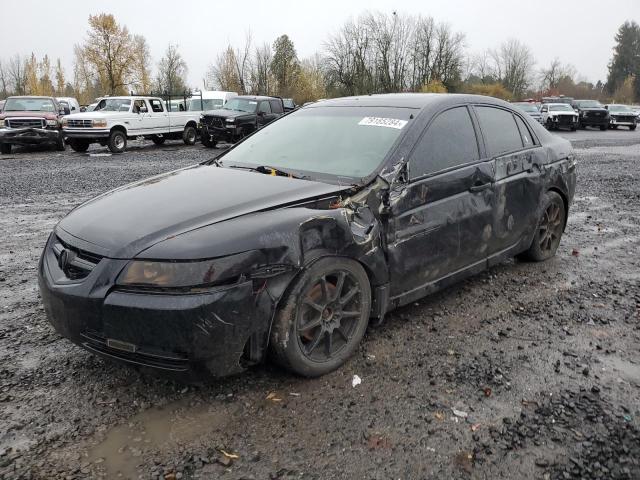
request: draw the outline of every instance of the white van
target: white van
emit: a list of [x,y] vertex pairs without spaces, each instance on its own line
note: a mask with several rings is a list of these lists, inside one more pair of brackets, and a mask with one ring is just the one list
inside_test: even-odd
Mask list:
[[238,95],[236,92],[215,91],[204,91],[200,92],[194,92],[191,98],[188,99],[188,111],[208,111],[222,108],[226,104],[228,100]]
[[77,99],[72,97],[56,97],[56,98],[60,103],[60,101],[65,102],[69,105],[70,113],[80,113],[80,107],[79,103]]

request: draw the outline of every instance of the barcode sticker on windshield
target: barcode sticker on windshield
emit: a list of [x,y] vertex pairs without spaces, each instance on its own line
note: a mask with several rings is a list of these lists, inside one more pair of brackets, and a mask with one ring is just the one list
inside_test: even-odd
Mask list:
[[357,125],[386,127],[389,128],[402,129],[408,122],[404,120],[390,118],[374,117],[364,117]]

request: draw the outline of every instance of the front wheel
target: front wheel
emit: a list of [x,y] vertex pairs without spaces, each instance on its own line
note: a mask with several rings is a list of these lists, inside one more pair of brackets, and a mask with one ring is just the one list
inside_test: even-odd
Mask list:
[[161,135],[153,135],[151,138],[152,142],[156,145],[161,145],[165,143],[165,137]]
[[65,151],[66,147],[64,140],[64,137],[60,136],[56,141],[55,146],[57,151]]
[[636,125],[631,125],[630,127],[629,125],[629,130],[631,131],[635,131],[636,129]]
[[10,154],[12,149],[12,145],[8,143],[1,143],[0,146],[0,152],[3,154]]
[[201,140],[203,145],[208,148],[215,148],[217,143],[215,140],[211,140],[207,134],[201,136]]
[[127,143],[127,138],[124,132],[120,130],[116,130],[111,132],[108,142],[108,149],[113,153],[121,153],[125,151]]
[[89,146],[89,142],[85,140],[72,139],[68,141],[70,146],[75,152],[85,152],[88,150]]
[[187,145],[195,145],[197,136],[197,132],[194,126],[188,126],[184,128],[182,139],[183,137],[183,142]]
[[320,259],[307,269],[297,278],[289,289],[275,317],[271,334],[270,349],[275,362],[300,375],[311,377],[319,376],[337,369],[353,354],[365,333],[370,315],[371,301],[371,292],[368,276],[361,265],[350,259],[333,257]]
[[543,197],[542,211],[531,247],[522,255],[527,259],[535,261],[544,261],[554,256],[559,245],[566,221],[566,211],[563,199],[557,192],[549,191]]
[[603,131],[607,130],[607,126],[606,125],[602,125],[599,127],[601,131]]

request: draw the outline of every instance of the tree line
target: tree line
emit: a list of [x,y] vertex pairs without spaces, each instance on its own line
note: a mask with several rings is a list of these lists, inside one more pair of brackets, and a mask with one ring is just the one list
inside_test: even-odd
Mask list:
[[[498,46],[479,53],[468,53],[465,35],[429,16],[365,12],[356,19],[348,20],[325,40],[317,53],[307,58],[300,58],[290,37],[285,33],[271,42],[255,43],[249,31],[240,45],[227,45],[212,61],[205,75],[204,87],[248,94],[277,95],[294,98],[298,103],[337,96],[395,92],[460,92],[484,94],[510,100],[559,94],[629,103],[640,100],[640,26],[634,21],[625,22],[615,35],[616,45],[609,65],[607,81],[594,84],[582,80],[574,67],[557,59],[539,68],[530,47],[516,39],[507,39]],[[99,96],[135,93],[181,93],[189,90],[187,81],[188,67],[177,45],[168,45],[163,56],[154,66],[146,39],[118,23],[112,14],[90,15],[85,39],[74,47],[73,71],[69,77],[58,59],[54,62],[46,55],[39,59],[33,54],[24,57],[19,54],[0,60],[0,94],[3,98],[12,94],[75,96],[84,104]]]

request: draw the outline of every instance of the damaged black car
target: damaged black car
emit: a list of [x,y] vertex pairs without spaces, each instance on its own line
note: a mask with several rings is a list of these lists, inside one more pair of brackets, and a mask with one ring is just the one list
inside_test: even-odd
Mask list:
[[498,99],[471,95],[389,94],[328,100],[299,109],[251,135],[210,162],[167,173],[110,191],[76,208],[54,228],[39,262],[39,285],[47,316],[60,334],[88,350],[106,358],[183,375],[228,375],[264,360],[269,352],[276,362],[301,375],[318,376],[338,368],[355,351],[371,319],[382,320],[386,313],[515,255],[541,262],[554,256],[564,230],[576,183],[576,161],[569,142],[551,134],[521,111]]

